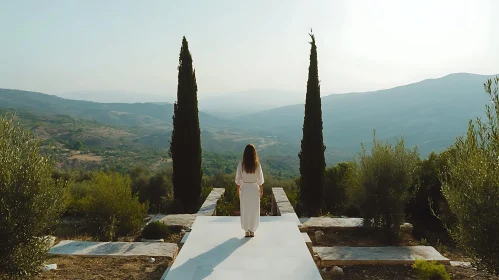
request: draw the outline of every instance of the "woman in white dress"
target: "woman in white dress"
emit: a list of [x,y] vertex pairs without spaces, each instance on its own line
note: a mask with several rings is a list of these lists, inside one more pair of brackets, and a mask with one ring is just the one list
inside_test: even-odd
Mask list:
[[235,181],[237,185],[237,190],[240,200],[240,205],[241,227],[245,231],[245,237],[254,237],[254,234],[259,225],[260,219],[260,199],[263,193],[262,187],[264,180],[262,169],[258,159],[258,155],[254,146],[249,143],[245,148],[242,161],[238,164]]

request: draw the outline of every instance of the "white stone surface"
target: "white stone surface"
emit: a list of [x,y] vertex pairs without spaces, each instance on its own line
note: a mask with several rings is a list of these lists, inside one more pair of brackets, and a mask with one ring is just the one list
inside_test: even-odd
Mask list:
[[319,228],[336,229],[340,230],[341,229],[351,229],[358,228],[363,226],[363,218],[341,218],[319,217],[313,217],[309,218],[307,217],[305,218],[301,218],[299,219],[303,227],[310,228]]
[[225,191],[225,189],[223,188],[213,188],[209,195],[208,196],[199,210],[196,215],[201,216],[211,216],[215,214],[216,206],[218,201],[221,197]]
[[450,265],[454,267],[458,267],[469,268],[471,267],[471,262],[459,261],[450,261]]
[[153,242],[155,243],[143,242],[97,242],[81,241],[63,240],[49,250],[48,254],[53,255],[66,255],[89,256],[110,256],[115,257],[138,256],[149,256],[174,258],[178,252],[178,248],[177,244],[169,243],[161,243]]
[[295,223],[279,217],[271,217],[275,219],[262,219],[254,238],[245,238],[244,233],[241,229],[238,217],[200,217],[194,222],[191,233],[164,280],[172,280],[187,279],[191,280],[206,279],[229,279],[254,280],[297,279],[318,280],[322,279],[316,266]]
[[345,265],[359,265],[382,264],[412,264],[417,259],[427,260],[429,261],[434,260],[441,263],[449,264],[450,260],[443,256],[431,246],[388,246],[386,247],[313,247],[313,251],[317,253],[320,257],[322,266]]
[[195,219],[196,219],[196,215],[194,214],[175,214],[173,215],[169,215],[165,216],[158,221],[160,221],[165,224],[169,226],[178,226],[184,228],[182,229],[190,230]]

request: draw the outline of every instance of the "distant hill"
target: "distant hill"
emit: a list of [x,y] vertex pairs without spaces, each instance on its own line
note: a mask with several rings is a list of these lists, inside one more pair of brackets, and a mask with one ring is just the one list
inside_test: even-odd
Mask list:
[[305,98],[305,92],[296,92],[288,91],[255,89],[225,94],[209,98],[199,97],[199,108],[203,111],[219,118],[230,119],[239,116],[258,112],[304,102]]
[[[173,105],[169,103],[99,103],[95,102],[66,99],[52,95],[35,92],[24,91],[20,90],[0,89],[0,108],[23,109],[35,112],[52,114],[56,113],[63,114],[86,120],[94,120],[107,125],[125,126],[156,127],[160,126],[167,127],[171,127],[173,111]],[[201,124],[207,126],[218,126],[224,124],[216,118],[202,112],[199,115]]]
[[174,95],[162,95],[148,94],[116,90],[84,90],[80,91],[65,92],[56,94],[57,96],[68,99],[77,100],[89,101],[103,103],[145,103],[143,102],[152,103],[159,103],[166,102],[173,99],[171,98],[176,96]]
[[[460,73],[389,89],[370,92],[328,95],[322,98],[324,140],[327,147],[326,156],[328,164],[349,160],[360,151],[360,142],[370,147],[373,130],[376,129],[378,139],[391,140],[404,135],[407,147],[417,145],[423,157],[432,151],[441,151],[453,143],[456,137],[465,133],[468,120],[484,115],[485,106],[489,101],[482,85],[490,76]],[[218,112],[220,118],[202,111],[199,114],[201,125],[203,151],[215,153],[234,153],[239,155],[247,143],[255,143],[262,158],[278,160],[281,167],[287,170],[292,166],[297,170],[303,120],[304,104],[292,105],[234,117],[229,115],[242,113],[243,99],[234,96],[226,99],[225,105],[234,108],[230,113]],[[36,114],[57,115],[68,115],[81,121],[93,121],[108,126],[113,126],[131,134],[130,139],[139,150],[143,147],[167,148],[169,143],[173,106],[169,103],[101,103],[71,100],[40,93],[16,90],[0,89],[0,108],[8,109],[12,111],[23,110]],[[265,107],[256,106],[250,110],[259,110]]]
[[[371,145],[373,129],[376,129],[378,139],[390,140],[403,135],[408,146],[418,146],[423,157],[432,151],[439,151],[452,144],[457,136],[462,134],[466,131],[468,119],[484,115],[486,105],[489,100],[487,95],[484,91],[483,84],[490,76],[460,73],[450,75],[437,79],[431,79],[412,84],[379,91],[330,95],[322,98],[323,125],[324,139],[329,159],[336,161],[350,159],[353,154],[360,151],[360,142]],[[239,124],[248,128],[271,133],[287,140],[291,143],[299,145],[302,135],[302,127],[304,111],[304,105],[293,105],[252,114],[241,116],[236,119]]]

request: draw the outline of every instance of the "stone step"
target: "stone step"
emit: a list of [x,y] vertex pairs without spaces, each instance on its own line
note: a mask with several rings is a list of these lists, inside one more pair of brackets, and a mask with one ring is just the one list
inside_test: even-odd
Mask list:
[[174,215],[169,215],[165,216],[159,220],[161,222],[169,226],[179,227],[188,231],[190,231],[193,224],[196,218],[196,214],[172,214]]
[[178,252],[178,245],[173,243],[151,242],[99,242],[83,241],[63,240],[49,250],[48,255],[69,255],[95,257],[121,257],[138,256],[161,257],[166,257],[171,259],[175,258]]
[[347,265],[371,265],[375,264],[384,265],[392,265],[413,264],[416,259],[435,261],[446,264],[450,264],[450,260],[441,255],[437,250],[430,246],[398,246],[376,247],[341,247],[313,247],[313,251],[318,254],[320,261],[320,266],[325,267]]
[[306,217],[304,218],[300,218],[299,220],[302,225],[302,232],[311,230],[322,229],[345,230],[357,229],[363,226],[363,218],[341,218],[319,217]]

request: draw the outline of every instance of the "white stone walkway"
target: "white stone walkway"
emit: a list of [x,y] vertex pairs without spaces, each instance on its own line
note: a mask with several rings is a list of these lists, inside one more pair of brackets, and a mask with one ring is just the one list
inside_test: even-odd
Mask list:
[[322,279],[294,219],[290,219],[282,217],[262,217],[260,225],[254,238],[245,238],[240,226],[239,217],[208,217],[198,216],[195,221],[188,238],[164,279],[169,280],[187,279],[191,280],[210,279],[272,280],[279,279],[297,279],[318,280]]

